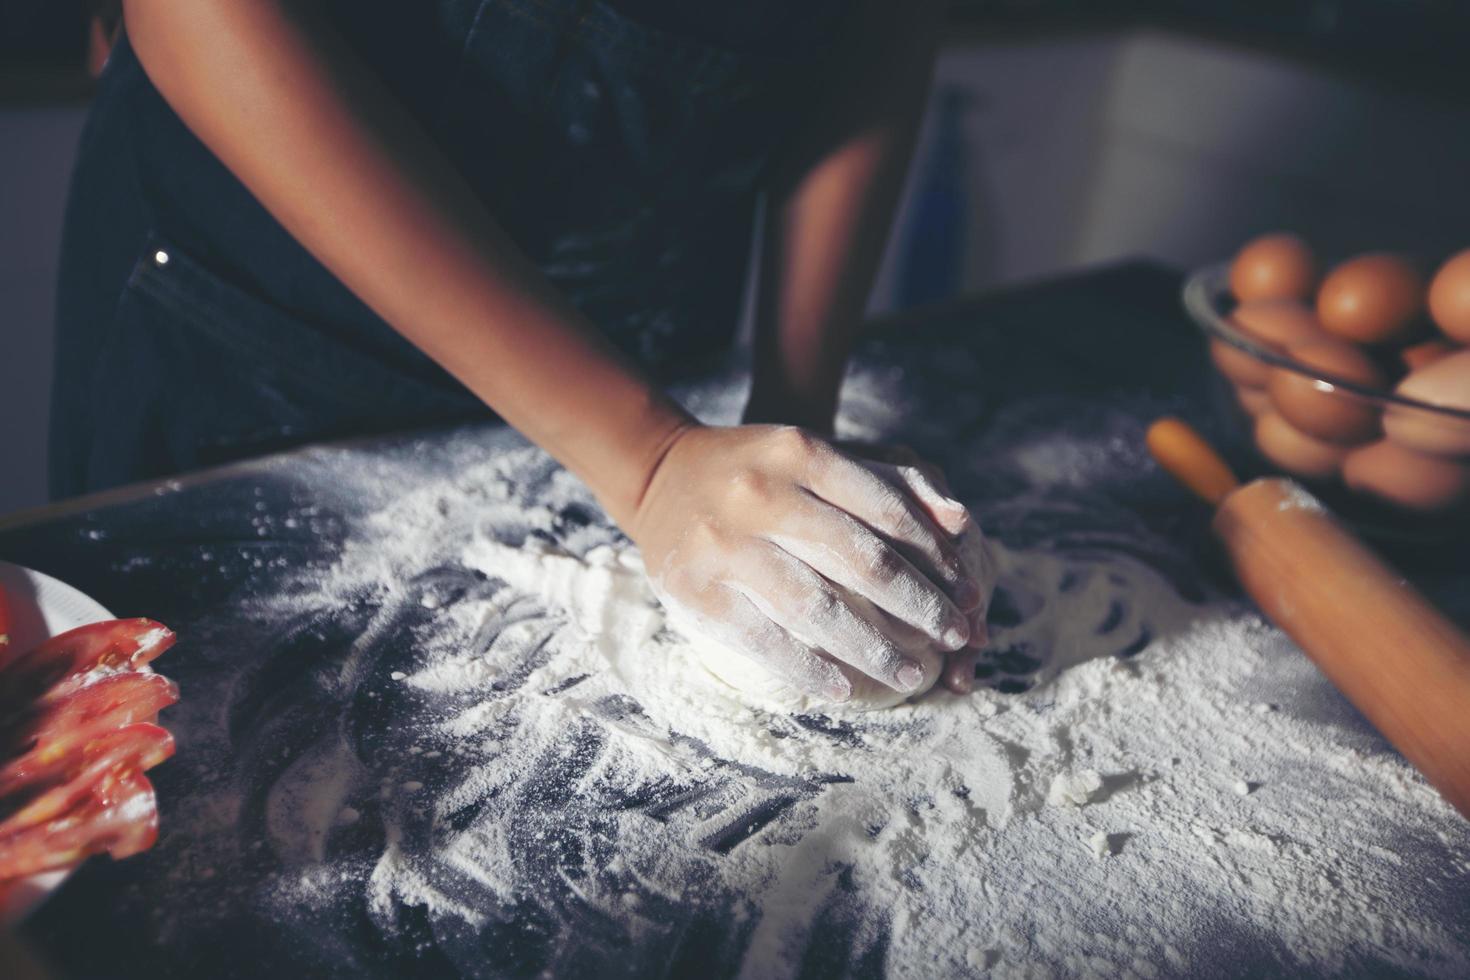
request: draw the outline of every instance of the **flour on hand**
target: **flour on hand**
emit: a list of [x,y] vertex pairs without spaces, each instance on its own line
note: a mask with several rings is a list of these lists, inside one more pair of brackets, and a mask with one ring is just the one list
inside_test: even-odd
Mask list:
[[[852,698],[845,703],[834,705],[812,697],[766,669],[760,664],[720,643],[698,625],[675,612],[669,618],[688,638],[698,652],[700,662],[708,671],[755,704],[795,712],[817,709],[856,711],[878,710],[921,697],[935,685],[943,665],[943,655],[924,637],[894,621],[890,621],[904,653],[924,667],[924,678],[917,690],[907,693],[901,692],[844,663],[839,666],[852,684]],[[978,585],[987,603],[996,583],[998,563],[993,547],[978,528],[966,531],[960,542],[960,556],[966,572]]]

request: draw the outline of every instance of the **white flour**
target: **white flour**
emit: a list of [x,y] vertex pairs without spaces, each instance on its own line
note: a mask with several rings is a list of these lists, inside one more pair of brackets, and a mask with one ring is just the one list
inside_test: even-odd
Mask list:
[[[367,760],[342,740],[302,757],[276,784],[268,804],[273,848],[300,858],[279,885],[279,901],[293,907],[328,889],[363,888],[373,920],[391,932],[406,907],[425,911],[439,936],[494,929],[512,905],[552,894],[633,943],[666,934],[668,920],[708,906],[725,936],[743,936],[742,976],[788,977],[826,943],[875,955],[890,975],[1153,976],[1212,973],[1227,953],[1238,972],[1361,972],[1375,965],[1436,976],[1470,975],[1470,935],[1442,910],[1423,914],[1419,883],[1470,874],[1470,832],[1397,756],[1320,720],[1273,708],[1252,686],[1269,664],[1291,656],[1277,633],[1229,604],[1186,605],[1155,572],[1126,558],[1086,561],[1018,551],[1002,553],[1009,619],[993,625],[991,684],[964,698],[937,689],[917,702],[870,715],[798,717],[754,707],[698,666],[693,648],[665,626],[631,555],[601,526],[566,526],[565,512],[589,501],[581,487],[528,450],[465,469],[391,503],[352,539],[333,572],[294,603],[349,602],[367,588],[406,598],[416,575],[459,558],[507,587],[480,596],[412,595],[429,622],[409,660],[375,666],[388,690],[453,709],[405,720],[415,744],[399,758]],[[330,834],[355,832],[378,811],[386,842],[369,875],[329,874],[320,859]],[[1111,656],[1135,637],[1152,641],[1138,657]]]

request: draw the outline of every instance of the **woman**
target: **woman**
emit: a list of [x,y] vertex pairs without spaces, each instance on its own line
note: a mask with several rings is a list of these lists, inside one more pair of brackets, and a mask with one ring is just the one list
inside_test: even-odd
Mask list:
[[[334,0],[125,0],[123,36],[111,56],[81,149],[64,245],[53,437],[53,492],[70,494],[335,435],[436,422],[492,410],[577,473],[640,548],[662,599],[810,693],[841,702],[861,673],[903,692],[919,688],[940,651],[957,652],[983,637],[980,587],[963,572],[954,541],[969,517],[915,469],[858,459],[828,444],[840,380],[906,164],[933,56],[936,4],[766,1],[736,5],[658,0]],[[703,427],[662,394],[654,380],[729,340],[738,310],[756,195],[768,201],[752,393],[744,426]],[[946,682],[968,690],[971,657],[951,657]]]

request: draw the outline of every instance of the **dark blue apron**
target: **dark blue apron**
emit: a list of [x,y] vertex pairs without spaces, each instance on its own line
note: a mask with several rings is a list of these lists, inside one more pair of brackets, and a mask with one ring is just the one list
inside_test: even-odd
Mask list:
[[[614,342],[662,378],[730,341],[740,305],[756,197],[769,162],[794,135],[841,21],[840,2],[764,2],[747,6],[627,0],[620,7],[584,0],[339,0],[328,7],[344,35],[446,151],[508,233]],[[470,394],[373,314],[289,236],[186,128],[152,87],[124,37],[109,62],[81,144],[63,243],[51,441],[52,493],[61,497],[322,439],[419,426],[487,414]],[[687,22],[676,34],[648,18],[661,8]]]

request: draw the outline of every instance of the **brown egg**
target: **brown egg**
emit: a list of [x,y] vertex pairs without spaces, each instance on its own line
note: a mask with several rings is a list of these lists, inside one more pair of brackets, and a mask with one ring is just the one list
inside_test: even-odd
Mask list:
[[1343,467],[1343,480],[1349,488],[1411,510],[1430,512],[1442,512],[1470,500],[1470,466],[1442,458],[1414,452],[1386,439],[1351,451]]
[[1230,316],[1235,325],[1251,337],[1263,342],[1265,346],[1278,350],[1291,345],[1333,338],[1323,328],[1311,308],[1295,300],[1270,300],[1240,304]]
[[[1317,378],[1286,368],[1276,368],[1271,371],[1267,389],[1274,409],[1299,432],[1330,443],[1354,445],[1370,441],[1379,434],[1380,410],[1377,405],[1345,389],[1335,387]],[[1363,352],[1351,345],[1336,341],[1317,341],[1288,347],[1287,355],[1326,378],[1334,378],[1376,389],[1384,388],[1386,381],[1381,371]]]
[[1461,349],[1410,373],[1397,386],[1395,393],[1427,404],[1464,413],[1465,417],[1396,405],[1391,405],[1383,418],[1384,429],[1390,439],[1407,448],[1444,456],[1470,456],[1470,349]]
[[1442,265],[1431,282],[1428,297],[1428,306],[1432,318],[1444,333],[1462,343],[1470,344],[1470,248],[1453,256]]
[[1398,359],[1406,370],[1414,371],[1458,350],[1458,346],[1442,338],[1433,338],[1406,347],[1399,351]]
[[1257,417],[1254,431],[1256,446],[1266,458],[1286,472],[1308,479],[1325,480],[1335,477],[1350,449],[1321,441],[1296,430],[1276,412],[1270,411]]
[[1263,388],[1268,378],[1270,366],[1252,355],[1219,339],[1212,339],[1210,343],[1211,359],[1221,374],[1239,386],[1258,389]]
[[1317,262],[1309,246],[1300,237],[1287,233],[1275,233],[1259,237],[1246,244],[1239,252],[1231,265],[1229,277],[1231,291],[1239,302],[1278,299],[1307,299],[1315,287],[1317,279]]
[[1339,265],[1324,279],[1318,295],[1316,308],[1322,327],[1341,338],[1355,343],[1376,344],[1404,338],[1414,331],[1416,318],[1424,307],[1424,286],[1422,278],[1412,264],[1402,257],[1384,253],[1375,253],[1357,257]]
[[1271,400],[1264,389],[1245,387],[1237,387],[1235,391],[1236,401],[1247,414],[1253,417],[1257,417],[1271,410]]

